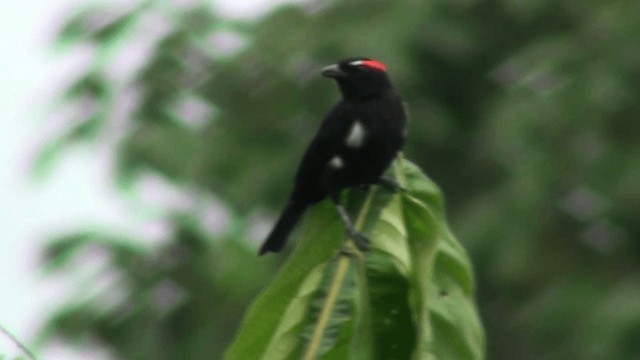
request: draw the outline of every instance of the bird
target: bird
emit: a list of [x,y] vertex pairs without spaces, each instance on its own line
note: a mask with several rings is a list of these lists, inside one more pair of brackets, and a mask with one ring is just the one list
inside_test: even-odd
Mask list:
[[346,233],[361,250],[368,250],[370,242],[367,237],[355,230],[353,223],[341,200],[341,192],[348,188],[375,185],[383,185],[397,189],[397,183],[382,176],[405,143],[407,120],[404,102],[396,92],[383,62],[366,57],[349,57],[323,68],[320,74],[336,81],[342,97],[328,112],[306,150],[298,167],[293,188],[286,204],[274,226],[259,250],[259,256],[269,252],[279,252],[284,246],[289,235],[308,208],[326,198],[330,198],[345,226]]

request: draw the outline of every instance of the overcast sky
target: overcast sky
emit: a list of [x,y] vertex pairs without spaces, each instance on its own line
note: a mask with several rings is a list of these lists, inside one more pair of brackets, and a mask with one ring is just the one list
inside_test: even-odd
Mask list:
[[[55,30],[67,13],[81,2],[77,0],[55,0],[29,1],[5,0],[0,18],[0,113],[2,117],[0,121],[0,219],[0,324],[29,344],[52,307],[66,299],[71,287],[64,283],[44,276],[39,267],[40,255],[48,234],[52,231],[70,230],[77,226],[88,224],[116,225],[125,228],[135,226],[137,220],[123,217],[128,211],[127,204],[116,197],[108,182],[108,157],[78,148],[64,157],[45,181],[37,182],[29,177],[30,165],[44,139],[52,135],[53,125],[48,122],[52,98],[73,73],[76,60],[72,57],[54,56],[49,46]],[[43,359],[81,359],[86,357],[62,345],[55,345],[40,354]],[[4,336],[0,336],[0,354],[11,358],[21,353]],[[92,354],[91,359],[109,358],[104,354]]]
[[[78,147],[65,154],[44,181],[35,181],[29,177],[29,167],[40,145],[55,132],[55,119],[51,119],[51,102],[57,93],[76,71],[80,59],[72,56],[54,55],[50,48],[52,37],[60,22],[80,4],[87,4],[82,0],[4,0],[0,17],[0,162],[0,278],[0,324],[28,344],[52,309],[72,295],[72,286],[65,281],[44,276],[39,264],[41,252],[49,234],[83,227],[87,225],[129,231],[160,231],[153,226],[153,216],[134,211],[132,204],[114,191],[110,183],[109,152]],[[262,13],[275,3],[287,1],[252,0],[235,1],[229,0],[222,3],[222,10],[231,16],[248,17]],[[39,354],[42,359],[53,360],[87,359],[87,354],[82,354],[62,344],[55,344]],[[0,356],[18,356],[21,352],[5,337],[0,335]],[[91,271],[79,271],[72,281],[76,285],[91,278]],[[91,352],[91,360],[111,359],[106,352]]]

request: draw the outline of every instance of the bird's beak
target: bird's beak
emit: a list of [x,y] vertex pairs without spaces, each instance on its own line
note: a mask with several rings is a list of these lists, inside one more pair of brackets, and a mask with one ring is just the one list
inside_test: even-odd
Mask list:
[[339,78],[344,77],[346,76],[345,72],[340,69],[337,63],[326,67],[321,70],[321,74],[326,77],[333,78]]

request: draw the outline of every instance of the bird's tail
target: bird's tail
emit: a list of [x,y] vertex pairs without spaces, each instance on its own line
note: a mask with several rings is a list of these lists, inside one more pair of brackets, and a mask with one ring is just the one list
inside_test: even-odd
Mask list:
[[290,201],[281,214],[273,229],[263,244],[259,251],[259,255],[262,255],[269,251],[274,252],[279,252],[283,247],[290,233],[293,229],[300,219],[306,208],[306,206],[301,206]]

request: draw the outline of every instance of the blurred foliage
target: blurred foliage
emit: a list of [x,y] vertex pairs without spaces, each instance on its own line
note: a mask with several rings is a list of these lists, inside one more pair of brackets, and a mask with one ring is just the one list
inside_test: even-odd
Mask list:
[[[116,178],[122,186],[132,186],[144,173],[162,176],[186,192],[217,195],[231,212],[230,231],[219,239],[205,230],[193,231],[196,209],[166,219],[175,233],[154,249],[136,249],[136,239],[114,239],[108,234],[86,232],[55,243],[50,260],[53,265],[77,249],[98,246],[112,258],[109,268],[121,278],[116,287],[123,295],[117,306],[106,306],[99,296],[62,308],[50,323],[51,333],[70,341],[96,341],[109,347],[120,358],[217,358],[230,340],[250,299],[266,283],[275,263],[256,258],[243,240],[251,237],[241,224],[253,223],[259,210],[277,211],[282,204],[301,153],[327,108],[338,96],[333,84],[318,77],[317,68],[346,56],[364,54],[387,62],[396,86],[408,102],[412,119],[406,155],[420,166],[444,189],[453,226],[474,260],[479,284],[479,306],[487,333],[488,359],[635,359],[640,352],[640,94],[640,1],[593,2],[524,0],[380,1],[347,0],[336,2],[309,1],[299,6],[285,5],[257,20],[241,21],[221,17],[210,4],[202,2],[147,2],[126,8],[90,7],[70,18],[57,39],[65,51],[74,45],[92,53],[94,61],[62,95],[59,107],[74,109],[66,130],[46,147],[35,167],[46,168],[65,147],[78,141],[114,144]],[[166,280],[185,297],[174,305],[158,310],[153,295]]]
[[[268,280],[271,264],[257,260],[255,253],[237,242],[226,239],[211,239],[193,219],[180,216],[172,220],[176,230],[165,244],[152,249],[146,249],[136,245],[136,239],[122,239],[91,232],[62,237],[53,241],[46,254],[46,264],[49,271],[71,271],[76,267],[78,258],[92,259],[92,268],[104,268],[107,279],[98,279],[80,290],[65,307],[52,317],[44,334],[54,334],[75,343],[94,342],[108,346],[117,358],[150,359],[201,359],[218,358],[233,336],[235,327],[246,310],[246,306]],[[87,286],[101,289],[96,293]],[[106,258],[103,265],[96,259]]]

